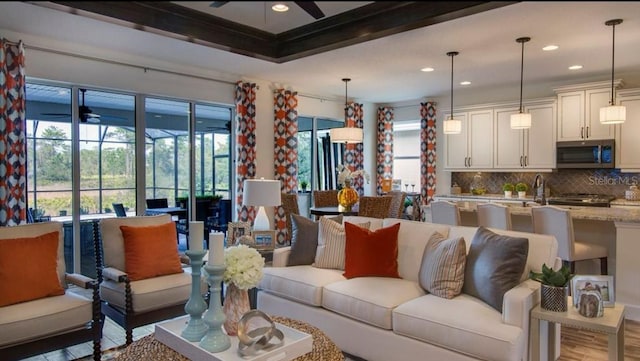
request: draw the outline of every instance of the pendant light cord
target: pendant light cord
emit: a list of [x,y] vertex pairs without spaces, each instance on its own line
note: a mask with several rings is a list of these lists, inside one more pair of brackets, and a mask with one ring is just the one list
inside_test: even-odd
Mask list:
[[449,119],[453,120],[454,119],[453,114],[453,79],[454,75],[453,72],[454,60],[454,56],[458,55],[459,53],[454,51],[452,52],[448,52],[447,55],[451,57],[451,80],[450,101],[450,106],[451,104],[450,113],[451,113]]
[[344,109],[345,123],[345,127],[347,127],[348,113],[348,95],[347,90],[348,82],[352,79],[348,78],[344,78],[341,80],[345,82],[345,105]]
[[531,40],[531,38],[529,37],[522,37],[517,39],[516,38],[516,42],[521,43],[522,46],[521,51],[521,69],[520,90],[520,98],[519,113],[524,113],[523,108],[522,101],[523,103],[523,78],[524,56],[524,43],[525,43]]
[[614,73],[615,53],[615,23],[613,23],[612,27],[613,29],[612,34],[613,32],[612,41],[612,56],[611,85],[611,98],[610,105],[613,106],[615,102],[614,97]]

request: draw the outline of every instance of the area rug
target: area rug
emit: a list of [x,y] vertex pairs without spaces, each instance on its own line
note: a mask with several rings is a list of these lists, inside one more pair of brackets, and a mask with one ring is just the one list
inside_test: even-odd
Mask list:
[[[125,347],[123,344],[122,346],[120,346],[109,349],[102,351],[101,356],[101,361],[106,361],[113,360],[120,354],[121,354]],[[93,355],[89,355],[84,357],[73,360],[74,361],[93,361]]]

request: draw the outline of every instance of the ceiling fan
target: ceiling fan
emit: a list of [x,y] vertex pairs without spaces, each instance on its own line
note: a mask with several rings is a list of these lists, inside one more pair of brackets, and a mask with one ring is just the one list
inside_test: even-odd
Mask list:
[[[295,1],[294,3],[297,5],[310,15],[316,20],[325,17],[325,15],[315,2],[311,1]],[[224,5],[230,1],[213,1],[210,5],[210,7],[219,8]]]
[[[82,95],[81,101],[81,105],[79,107],[79,118],[81,123],[88,123],[86,122],[99,123],[100,115],[94,113],[89,107],[85,105],[85,95],[86,89],[80,88],[80,91]],[[49,116],[71,117],[71,114],[65,113],[42,113],[42,115]]]

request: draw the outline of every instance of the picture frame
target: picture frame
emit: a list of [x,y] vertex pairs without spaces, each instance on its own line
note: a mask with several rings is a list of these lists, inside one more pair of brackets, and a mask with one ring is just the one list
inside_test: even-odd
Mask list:
[[615,303],[615,298],[614,277],[607,275],[575,275],[571,281],[571,291],[573,306],[578,307],[579,303],[580,293],[586,289],[595,290],[601,293],[604,307],[614,307]]
[[254,247],[259,250],[271,250],[275,249],[276,230],[266,230],[264,231],[253,231],[252,236],[254,240]]
[[227,239],[227,246],[234,246],[239,237],[246,235],[250,235],[251,225],[249,222],[228,222]]

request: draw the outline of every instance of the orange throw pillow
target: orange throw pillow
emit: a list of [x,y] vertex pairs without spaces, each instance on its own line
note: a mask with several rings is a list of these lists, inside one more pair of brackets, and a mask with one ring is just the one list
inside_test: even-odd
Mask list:
[[63,295],[65,292],[60,283],[57,271],[57,264],[59,232],[55,231],[31,238],[0,239],[0,306],[4,306],[51,296]]
[[400,223],[373,231],[368,230],[347,222],[345,222],[346,243],[345,250],[345,271],[342,275],[348,279],[352,278],[370,276],[400,278],[398,271],[398,235]]
[[122,233],[124,241],[125,257],[125,271],[131,281],[140,280],[165,275],[183,272],[178,252],[177,243],[177,235],[175,223],[171,222],[160,225],[135,227],[122,225],[120,229]]

